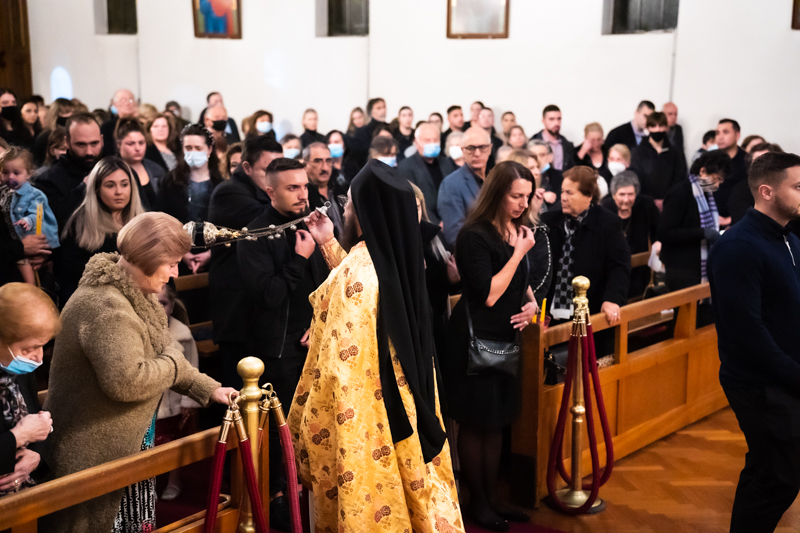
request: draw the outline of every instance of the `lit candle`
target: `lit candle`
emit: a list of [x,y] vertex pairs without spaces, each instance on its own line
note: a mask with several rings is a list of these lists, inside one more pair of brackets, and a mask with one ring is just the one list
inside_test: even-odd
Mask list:
[[544,298],[542,304],[540,318],[540,323],[544,325],[545,321],[545,311],[547,300],[548,299]]
[[37,204],[36,227],[36,234],[41,236],[42,230],[43,207],[43,204]]

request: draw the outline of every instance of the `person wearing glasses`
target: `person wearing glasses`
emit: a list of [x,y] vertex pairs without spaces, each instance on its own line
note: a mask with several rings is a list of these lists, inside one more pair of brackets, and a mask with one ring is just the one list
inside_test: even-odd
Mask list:
[[302,158],[306,163],[306,171],[309,180],[308,195],[308,201],[310,209],[321,207],[327,202],[331,203],[327,216],[333,221],[336,235],[342,235],[343,227],[343,219],[341,209],[336,197],[345,195],[347,191],[340,189],[337,183],[331,180],[333,161],[331,151],[325,143],[315,142],[303,148]]
[[450,247],[454,246],[457,235],[463,225],[468,211],[476,199],[485,179],[487,163],[492,152],[492,143],[489,133],[481,127],[471,127],[463,135],[461,145],[465,163],[459,169],[445,177],[440,186],[437,201],[437,209],[442,222],[446,243]]
[[[265,365],[264,375],[274,385],[287,413],[307,356],[309,326],[312,322],[313,310],[308,298],[327,278],[329,270],[321,252],[304,223],[298,223],[296,231],[287,231],[282,238],[271,240],[264,238],[253,241],[239,241],[236,252],[244,287],[248,296],[246,304],[247,345],[241,356],[249,355],[263,360]],[[315,167],[317,174],[323,166],[330,172],[330,154],[324,144],[312,142],[311,158],[305,168],[302,162],[287,158],[277,158],[270,163],[266,170],[266,191],[272,203],[265,212],[246,226],[252,230],[281,225],[307,215],[311,184],[311,167]],[[270,472],[270,517],[272,528],[289,532],[288,502],[283,496],[287,480],[283,477],[281,468],[272,468]],[[282,454],[277,429],[271,422],[269,430],[271,464],[281,464]],[[316,158],[328,160],[316,164],[309,162]],[[326,150],[318,149],[315,145],[322,145]]]

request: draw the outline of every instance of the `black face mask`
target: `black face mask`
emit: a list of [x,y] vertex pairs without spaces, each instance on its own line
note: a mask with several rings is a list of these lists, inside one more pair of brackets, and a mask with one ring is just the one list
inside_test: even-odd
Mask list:
[[56,124],[59,126],[64,127],[69,117],[66,117],[58,116],[56,120]]
[[217,131],[221,132],[225,130],[227,124],[227,120],[214,120],[212,124],[212,128]]
[[656,142],[662,142],[666,137],[666,132],[660,131],[662,132],[650,132],[650,138],[651,138]]
[[0,115],[1,115],[3,119],[10,121],[14,121],[18,119],[21,115],[20,114],[20,109],[15,106],[8,106],[6,107],[2,107]]

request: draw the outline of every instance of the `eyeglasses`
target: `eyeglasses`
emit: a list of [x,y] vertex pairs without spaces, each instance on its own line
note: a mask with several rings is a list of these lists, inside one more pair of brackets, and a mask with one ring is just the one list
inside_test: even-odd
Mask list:
[[316,165],[318,165],[324,163],[327,165],[332,165],[333,159],[331,158],[324,159],[320,158],[315,158],[317,159],[312,159],[310,162]]
[[349,203],[349,199],[347,195],[338,195],[337,197],[337,201],[343,211]]
[[461,148],[466,153],[473,153],[478,151],[481,152],[487,152],[492,148],[492,144],[487,144],[481,145],[476,146],[472,145]]

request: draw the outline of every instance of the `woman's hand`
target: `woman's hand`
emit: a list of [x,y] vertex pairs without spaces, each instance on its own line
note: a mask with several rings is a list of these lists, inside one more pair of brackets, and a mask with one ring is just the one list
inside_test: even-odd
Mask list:
[[309,348],[310,344],[310,328],[306,330],[306,331],[300,340],[301,347],[302,346],[306,348]]
[[34,442],[44,441],[52,430],[52,421],[50,413],[46,411],[42,411],[36,414],[29,414],[24,417],[10,430],[15,437],[17,449]]
[[532,249],[535,244],[534,234],[532,230],[525,226],[521,226],[514,245],[514,254],[520,259],[524,257],[530,249]]
[[451,285],[455,285],[460,282],[461,279],[460,276],[454,255],[450,255],[448,259],[446,264],[448,279]]
[[618,304],[608,301],[602,303],[601,312],[604,313],[609,325],[613,325],[617,324],[620,320],[620,308]]
[[549,204],[554,204],[557,200],[558,198],[555,192],[550,191],[546,191],[543,196],[546,203]]
[[315,241],[320,245],[324,244],[334,237],[334,225],[330,218],[318,211],[314,210],[303,220]]
[[193,274],[206,270],[211,257],[211,250],[207,250],[207,251],[194,255],[193,265],[190,265]]
[[229,395],[233,394],[232,395],[232,399],[238,397],[239,393],[237,389],[230,387],[219,387],[212,392],[211,399],[214,402],[226,405],[229,405]]
[[41,459],[39,453],[24,448],[17,450],[15,457],[16,461],[15,471],[0,478],[0,491],[4,491],[13,490],[19,487],[38,466]]
[[529,302],[522,307],[522,312],[511,317],[511,323],[515,329],[522,330],[531,323],[533,318],[538,311],[538,305],[534,302]]

